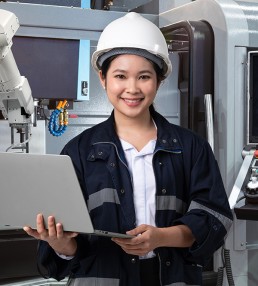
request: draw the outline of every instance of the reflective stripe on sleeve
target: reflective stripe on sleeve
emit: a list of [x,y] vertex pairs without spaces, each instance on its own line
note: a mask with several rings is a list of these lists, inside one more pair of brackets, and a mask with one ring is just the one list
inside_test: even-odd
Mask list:
[[232,221],[233,220],[231,220],[225,216],[205,206],[194,201],[192,201],[188,210],[188,211],[196,209],[200,209],[205,211],[209,213],[218,219],[224,226],[226,230],[229,230],[230,226],[231,228]]
[[91,286],[95,285],[102,286],[119,286],[119,279],[110,278],[106,278],[88,277],[85,277],[81,278],[72,278],[68,280],[67,286]]
[[[102,278],[88,277],[90,278],[84,277],[86,278],[75,278],[69,279],[67,286],[90,286],[94,285],[103,286],[119,286],[119,279],[109,278]],[[166,286],[196,286],[200,285],[187,284],[183,282],[174,282],[176,283],[166,284]]]

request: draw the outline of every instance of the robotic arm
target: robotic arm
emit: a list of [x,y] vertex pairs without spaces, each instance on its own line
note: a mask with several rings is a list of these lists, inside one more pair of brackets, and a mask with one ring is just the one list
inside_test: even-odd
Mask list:
[[12,39],[19,27],[19,23],[17,17],[12,13],[8,11],[0,9],[0,109],[4,117],[7,118],[11,127],[13,126],[17,128],[30,123],[31,121],[30,115],[33,113],[34,109],[33,99],[31,94],[31,90],[27,79],[23,76],[21,76],[16,64],[11,48],[12,44]]

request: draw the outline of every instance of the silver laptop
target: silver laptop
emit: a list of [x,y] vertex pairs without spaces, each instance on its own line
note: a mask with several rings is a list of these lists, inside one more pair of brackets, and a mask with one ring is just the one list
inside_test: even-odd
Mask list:
[[70,156],[43,154],[5,153],[0,153],[0,229],[19,229],[26,225],[36,229],[36,218],[37,214],[42,213],[46,221],[48,216],[52,215],[56,218],[56,222],[62,223],[65,231],[71,231],[111,237],[119,237],[126,238],[133,237],[128,235],[99,230],[94,230],[82,192],[71,160]]

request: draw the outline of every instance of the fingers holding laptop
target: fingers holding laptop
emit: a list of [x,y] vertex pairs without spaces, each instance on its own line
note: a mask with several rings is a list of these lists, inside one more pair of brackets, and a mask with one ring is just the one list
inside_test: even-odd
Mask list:
[[66,255],[74,255],[77,248],[77,244],[74,238],[79,234],[72,232],[67,232],[63,231],[63,227],[61,223],[56,223],[54,216],[49,216],[47,222],[47,229],[45,226],[44,219],[42,214],[38,214],[36,221],[37,228],[33,229],[27,225],[23,228],[26,233],[31,236],[37,239],[46,241],[55,251],[61,254]]
[[112,239],[114,242],[121,246],[121,247],[126,253],[134,255],[143,256],[147,254],[148,252],[152,251],[159,246],[160,234],[160,229],[156,227],[149,225],[143,224],[139,226],[132,230],[126,233],[135,236],[135,237],[131,239],[113,238]]

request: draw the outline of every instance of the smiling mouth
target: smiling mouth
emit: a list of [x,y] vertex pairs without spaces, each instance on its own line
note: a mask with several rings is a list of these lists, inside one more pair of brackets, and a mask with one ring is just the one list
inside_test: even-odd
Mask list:
[[136,99],[132,99],[122,98],[126,103],[132,103],[130,104],[137,103],[143,100],[143,98]]

